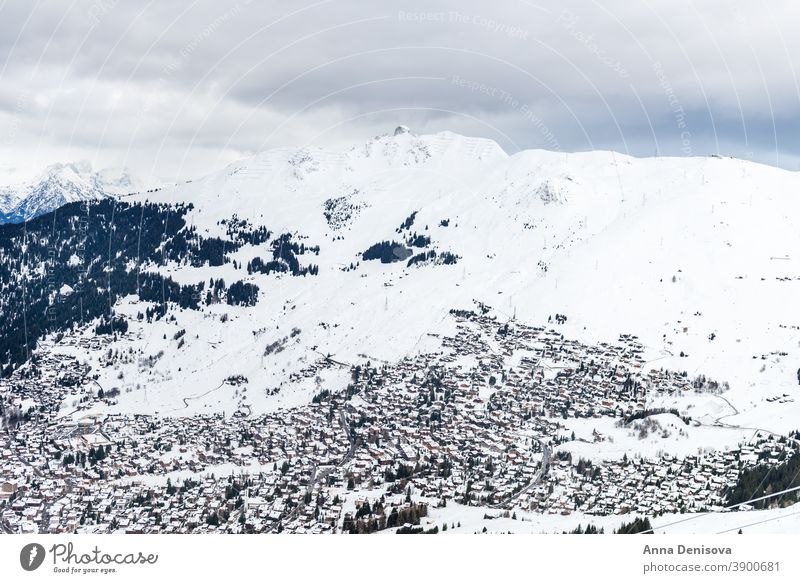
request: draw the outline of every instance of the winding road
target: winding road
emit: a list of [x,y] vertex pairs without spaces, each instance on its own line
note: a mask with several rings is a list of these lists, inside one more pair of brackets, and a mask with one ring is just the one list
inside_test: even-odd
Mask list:
[[539,484],[546,474],[552,457],[552,448],[542,441],[537,439],[541,446],[543,454],[541,467],[537,473],[526,486],[521,489],[516,493],[499,503],[490,506],[490,508],[503,508],[507,507],[519,498],[532,490],[535,486]]
[[[343,466],[353,459],[354,455],[360,444],[360,439],[351,435],[350,427],[347,421],[344,411],[339,411],[339,423],[347,438],[350,444],[349,450],[336,466],[328,466],[318,472],[318,466],[314,465],[312,469],[310,480],[306,488],[306,493],[311,493],[318,482],[325,482],[334,469],[339,468]],[[301,502],[284,518],[277,520],[265,530],[265,533],[271,533],[283,522],[290,522],[295,519],[305,506],[304,502]]]

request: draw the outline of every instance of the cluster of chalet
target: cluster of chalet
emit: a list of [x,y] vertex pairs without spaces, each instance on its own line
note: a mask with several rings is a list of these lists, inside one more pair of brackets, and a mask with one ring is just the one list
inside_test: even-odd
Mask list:
[[[644,412],[647,395],[718,388],[670,371],[644,370],[643,349],[634,336],[623,335],[617,344],[587,345],[565,339],[556,331],[513,323],[502,325],[485,313],[456,313],[457,334],[441,338],[442,352],[414,356],[386,366],[354,366],[346,391],[323,391],[308,405],[255,416],[245,407],[232,416],[202,415],[175,418],[122,414],[91,416],[81,407],[71,416],[58,415],[59,405],[82,386],[87,408],[101,396],[87,368],[75,359],[38,351],[34,362],[0,382],[0,402],[28,413],[0,431],[0,527],[7,532],[342,532],[357,515],[363,524],[372,519],[360,510],[367,500],[381,500],[381,528],[391,514],[410,517],[423,502],[445,506],[448,502],[559,513],[650,513],[713,508],[749,460],[764,459],[764,448],[778,448],[772,441],[697,457],[607,461],[586,469],[557,453],[565,417],[630,416]],[[298,374],[316,377],[322,368],[342,365],[322,358]],[[767,462],[781,452],[769,449]]]
[[653,459],[637,457],[620,460],[605,460],[597,465],[582,459],[578,465],[567,456],[551,463],[545,479],[518,501],[520,507],[534,511],[565,514],[580,511],[586,514],[601,515],[633,513],[649,516],[671,513],[721,511],[726,505],[726,493],[736,485],[741,471],[760,463],[775,464],[797,453],[797,442],[767,434],[766,436],[756,435],[750,442],[728,451],[717,450],[680,458],[666,454]]

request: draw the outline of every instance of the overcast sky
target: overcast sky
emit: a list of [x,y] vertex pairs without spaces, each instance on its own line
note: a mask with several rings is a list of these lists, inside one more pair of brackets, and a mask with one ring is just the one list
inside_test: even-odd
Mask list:
[[448,130],[495,139],[508,153],[531,147],[561,150],[612,149],[637,156],[728,154],[797,170],[800,159],[800,84],[793,60],[800,54],[800,3],[795,0],[582,0],[384,1],[221,1],[119,0],[71,1],[0,0],[0,174],[7,183],[21,179],[51,163],[87,159],[97,167],[126,165],[141,176],[168,180],[197,176],[258,151],[284,145],[322,145],[365,140],[405,123],[417,134]]

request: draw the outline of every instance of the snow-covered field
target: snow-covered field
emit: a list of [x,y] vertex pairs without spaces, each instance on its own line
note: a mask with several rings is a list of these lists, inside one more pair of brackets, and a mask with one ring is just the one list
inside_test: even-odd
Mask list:
[[[576,529],[579,525],[583,528],[590,524],[603,529],[605,534],[611,534],[623,523],[628,523],[633,519],[633,515],[588,516],[579,512],[568,515],[516,512],[511,517],[497,511],[488,511],[484,508],[453,504],[447,507],[432,509],[427,520],[427,529],[438,524],[440,534],[466,534],[481,533],[485,527],[487,533],[550,534],[558,534]],[[800,528],[800,512],[796,507],[741,512],[664,515],[651,520],[655,534],[737,534],[741,528],[743,534],[766,534],[797,533]],[[445,532],[441,529],[445,523],[449,526]]]

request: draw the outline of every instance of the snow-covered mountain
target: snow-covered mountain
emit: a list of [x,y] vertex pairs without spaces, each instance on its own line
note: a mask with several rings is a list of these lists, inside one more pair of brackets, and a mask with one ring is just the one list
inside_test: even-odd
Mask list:
[[[448,133],[420,136],[401,129],[346,149],[282,148],[264,152],[197,180],[131,198],[156,202],[192,202],[187,220],[203,235],[227,237],[232,217],[318,247],[318,276],[290,277],[248,271],[247,264],[271,251],[267,244],[245,245],[232,254],[235,263],[202,267],[174,263],[150,267],[186,285],[216,279],[249,281],[259,287],[260,302],[252,308],[222,305],[176,314],[177,322],[131,323],[141,339],[119,348],[148,353],[175,349],[158,338],[174,336],[176,327],[194,331],[182,348],[145,370],[108,368],[106,382],[148,383],[148,391],[127,393],[124,406],[142,412],[178,410],[187,415],[208,409],[234,410],[237,405],[218,393],[184,408],[182,399],[211,390],[231,374],[243,374],[254,388],[249,401],[255,411],[305,402],[318,390],[313,380],[291,377],[322,353],[352,364],[370,359],[394,362],[407,355],[432,348],[430,336],[448,332],[448,310],[473,307],[476,300],[493,307],[498,317],[545,325],[555,313],[569,316],[560,328],[566,336],[592,342],[613,341],[622,333],[636,334],[646,346],[652,364],[729,381],[740,421],[785,432],[796,427],[800,404],[776,407],[763,401],[775,392],[796,391],[797,382],[800,270],[800,234],[794,220],[800,210],[798,174],[735,159],[714,157],[638,159],[610,152],[564,153],[527,150],[508,156],[495,142]],[[727,406],[706,400],[690,405],[710,416]],[[280,353],[266,355],[268,346],[284,341],[291,330],[299,330]],[[131,298],[118,308],[133,317],[143,308]],[[270,396],[269,387],[284,387],[277,396]]]
[[107,169],[95,172],[89,162],[81,161],[72,163],[51,165],[35,178],[24,183],[8,187],[0,187],[0,224],[22,222],[56,209],[67,203],[100,199],[110,195],[128,194],[140,190],[143,185],[129,174],[127,170]]
[[4,215],[12,210],[17,200],[15,193],[8,191],[0,191],[0,215]]
[[[732,503],[731,487],[743,502],[764,477],[751,468],[766,456],[777,468],[784,443],[794,448],[799,415],[800,347],[798,173],[723,157],[638,159],[611,152],[568,153],[526,150],[509,156],[495,142],[447,133],[419,136],[403,127],[346,149],[280,148],[253,156],[203,178],[110,201],[68,206],[50,220],[3,228],[0,250],[5,258],[3,316],[7,383],[30,387],[18,410],[49,410],[55,426],[97,420],[113,440],[148,444],[167,472],[228,471],[221,463],[267,473],[288,457],[312,477],[321,466],[340,496],[385,494],[383,458],[391,465],[434,450],[467,452],[447,481],[454,501],[468,496],[475,455],[496,457],[503,468],[478,463],[506,503],[530,514],[523,527],[558,532],[583,519],[587,460],[596,466],[590,492],[610,531],[620,512],[665,513],[664,521]],[[452,524],[472,508],[449,503],[432,513]],[[194,466],[195,444],[205,464],[210,451],[228,451],[210,466]],[[370,467],[370,478],[346,487],[354,468]],[[295,436],[279,447],[271,440],[284,431]],[[466,499],[484,508],[494,494]],[[442,493],[439,473],[426,487]],[[672,483],[651,489],[654,474]],[[297,514],[289,511],[280,520],[293,525]],[[642,507],[626,498],[641,491]],[[180,452],[167,441],[179,434]],[[304,440],[320,432],[315,446]]]

